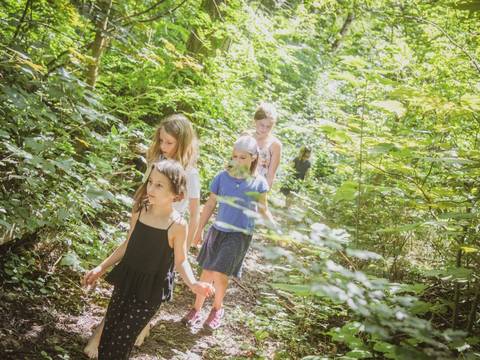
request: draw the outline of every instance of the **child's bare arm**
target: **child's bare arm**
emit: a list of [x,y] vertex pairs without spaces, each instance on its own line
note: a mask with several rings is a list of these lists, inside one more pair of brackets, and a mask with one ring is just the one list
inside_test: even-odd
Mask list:
[[272,143],[271,148],[271,152],[272,152],[271,156],[270,163],[267,174],[266,175],[267,182],[270,188],[271,188],[276,175],[277,170],[279,166],[281,158],[282,146],[280,142],[276,141]]
[[200,199],[196,198],[192,198],[190,199],[189,200],[189,220],[188,229],[187,246],[193,244],[191,243],[195,244],[194,239],[199,222],[200,214]]
[[274,226],[278,226],[274,219],[268,207],[267,194],[266,192],[260,194],[258,199],[259,207],[259,212],[265,220]]
[[203,240],[203,231],[205,227],[213,213],[217,204],[216,194],[211,192],[209,197],[202,210],[197,230],[195,235],[194,242],[196,244],[200,244]]
[[123,257],[125,253],[127,245],[134,227],[134,225],[137,220],[139,216],[139,213],[132,213],[130,224],[130,228],[128,232],[127,237],[117,249],[100,264],[96,267],[85,274],[82,283],[83,286],[92,285],[96,282],[98,278],[102,276],[109,268],[120,261]]
[[213,292],[213,288],[210,284],[199,282],[196,280],[187,257],[187,249],[186,226],[182,224],[175,224],[171,229],[171,235],[173,238],[173,242],[175,263],[175,267],[185,283],[194,293],[204,296],[210,296]]

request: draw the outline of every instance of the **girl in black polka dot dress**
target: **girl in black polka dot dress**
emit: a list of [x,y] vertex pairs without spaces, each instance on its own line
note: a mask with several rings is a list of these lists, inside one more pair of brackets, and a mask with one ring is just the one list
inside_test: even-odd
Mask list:
[[[175,201],[181,200],[186,181],[184,171],[180,164],[170,159],[153,164],[147,181],[140,187],[135,196],[135,202],[131,220],[131,226],[126,240],[107,258],[98,266],[86,273],[83,279],[83,286],[91,286],[114,264],[119,263],[108,275],[106,280],[115,286],[104,320],[97,330],[101,332],[98,354],[98,359],[114,360],[127,359],[138,335],[154,315],[162,302],[171,300],[175,267],[185,282],[194,293],[203,296],[210,296],[214,290],[210,284],[196,281],[186,256],[186,224],[172,206]],[[90,344],[94,353],[97,344]]]

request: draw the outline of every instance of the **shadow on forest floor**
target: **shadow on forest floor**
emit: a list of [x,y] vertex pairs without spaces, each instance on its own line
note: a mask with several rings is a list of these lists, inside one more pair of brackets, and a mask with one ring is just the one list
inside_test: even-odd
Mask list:
[[[1,360],[36,359],[86,359],[82,351],[88,337],[103,316],[111,289],[104,281],[92,293],[86,294],[77,284],[79,274],[67,272],[68,281],[64,282],[63,294],[56,293],[54,297],[28,297],[24,294],[10,290],[0,292],[0,356]],[[134,350],[131,358],[136,360],[153,359],[243,359],[255,357],[255,336],[245,323],[245,318],[251,316],[257,301],[257,293],[268,284],[269,270],[257,250],[251,249],[245,261],[244,275],[241,282],[231,282],[225,301],[226,312],[224,326],[214,332],[204,329],[190,329],[179,321],[194,301],[194,296],[178,278],[173,301],[162,305],[154,320],[154,325],[149,336],[141,347]],[[210,311],[211,301],[207,300],[201,315],[205,319]]]

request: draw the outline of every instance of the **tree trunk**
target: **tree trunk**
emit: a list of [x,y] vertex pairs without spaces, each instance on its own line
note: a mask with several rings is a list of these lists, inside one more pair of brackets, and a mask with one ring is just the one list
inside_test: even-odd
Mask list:
[[[213,21],[219,20],[223,21],[223,18],[219,8],[221,4],[225,2],[225,0],[203,0],[201,10],[207,13]],[[204,51],[205,47],[198,33],[198,29],[193,29],[190,34],[189,38],[186,45],[187,51],[192,54],[198,54]],[[216,48],[220,48],[224,49],[229,47],[230,43],[228,38],[225,38],[221,44],[217,44]]]
[[[458,324],[459,309],[460,295],[460,283],[456,280],[454,288],[454,301],[452,319],[452,328],[455,329]],[[459,241],[459,248],[457,252],[456,259],[456,266],[457,268],[461,267],[463,251],[461,247],[465,242],[467,238],[469,226],[463,226],[463,233]],[[466,213],[471,213],[472,209],[471,207],[466,208]]]
[[332,50],[333,52],[337,50],[340,45],[342,39],[345,35],[349,28],[354,18],[354,16],[352,12],[351,12],[347,14],[347,16],[337,37],[332,44]]
[[[457,326],[458,322],[459,305],[460,295],[460,285],[458,281],[455,282],[454,291],[454,301],[452,319],[452,327],[454,330]],[[456,259],[456,266],[457,268],[461,267],[462,254],[462,250],[460,248],[457,252]]]
[[100,17],[96,23],[96,31],[95,38],[92,45],[92,55],[93,61],[89,64],[87,68],[86,81],[90,86],[94,87],[97,81],[101,59],[107,43],[107,38],[105,34],[108,24],[113,0],[104,0],[99,3],[102,10]]
[[478,306],[480,302],[480,279],[476,281],[476,286],[475,295],[471,306],[470,311],[468,318],[467,331],[468,334],[472,334],[473,326],[476,318],[476,314]]

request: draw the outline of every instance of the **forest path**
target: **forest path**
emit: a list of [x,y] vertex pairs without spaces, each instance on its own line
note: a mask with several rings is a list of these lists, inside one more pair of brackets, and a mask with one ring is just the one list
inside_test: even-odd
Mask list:
[[[173,301],[162,305],[153,321],[154,325],[149,336],[141,347],[134,349],[131,358],[136,360],[157,359],[242,359],[256,357],[256,340],[254,332],[249,328],[248,321],[254,317],[256,306],[260,306],[257,299],[261,292],[270,291],[269,283],[272,270],[263,257],[261,251],[253,246],[249,251],[245,260],[242,281],[231,281],[225,300],[225,316],[223,326],[213,332],[203,328],[191,329],[180,322],[181,318],[188,310],[194,299],[194,295],[183,283],[181,279],[177,279]],[[79,275],[72,272],[66,280],[66,284],[70,284],[64,293],[70,295],[68,299],[52,301],[47,297],[31,304],[19,294],[10,293],[0,294],[0,328],[4,329],[0,334],[0,359],[87,359],[82,350],[91,332],[103,317],[112,288],[102,281],[92,293],[87,293],[78,287],[75,276]],[[262,341],[262,354],[273,358],[275,344]],[[212,300],[207,300],[202,313],[204,320],[210,310]],[[191,255],[190,260],[192,264],[197,263]]]

